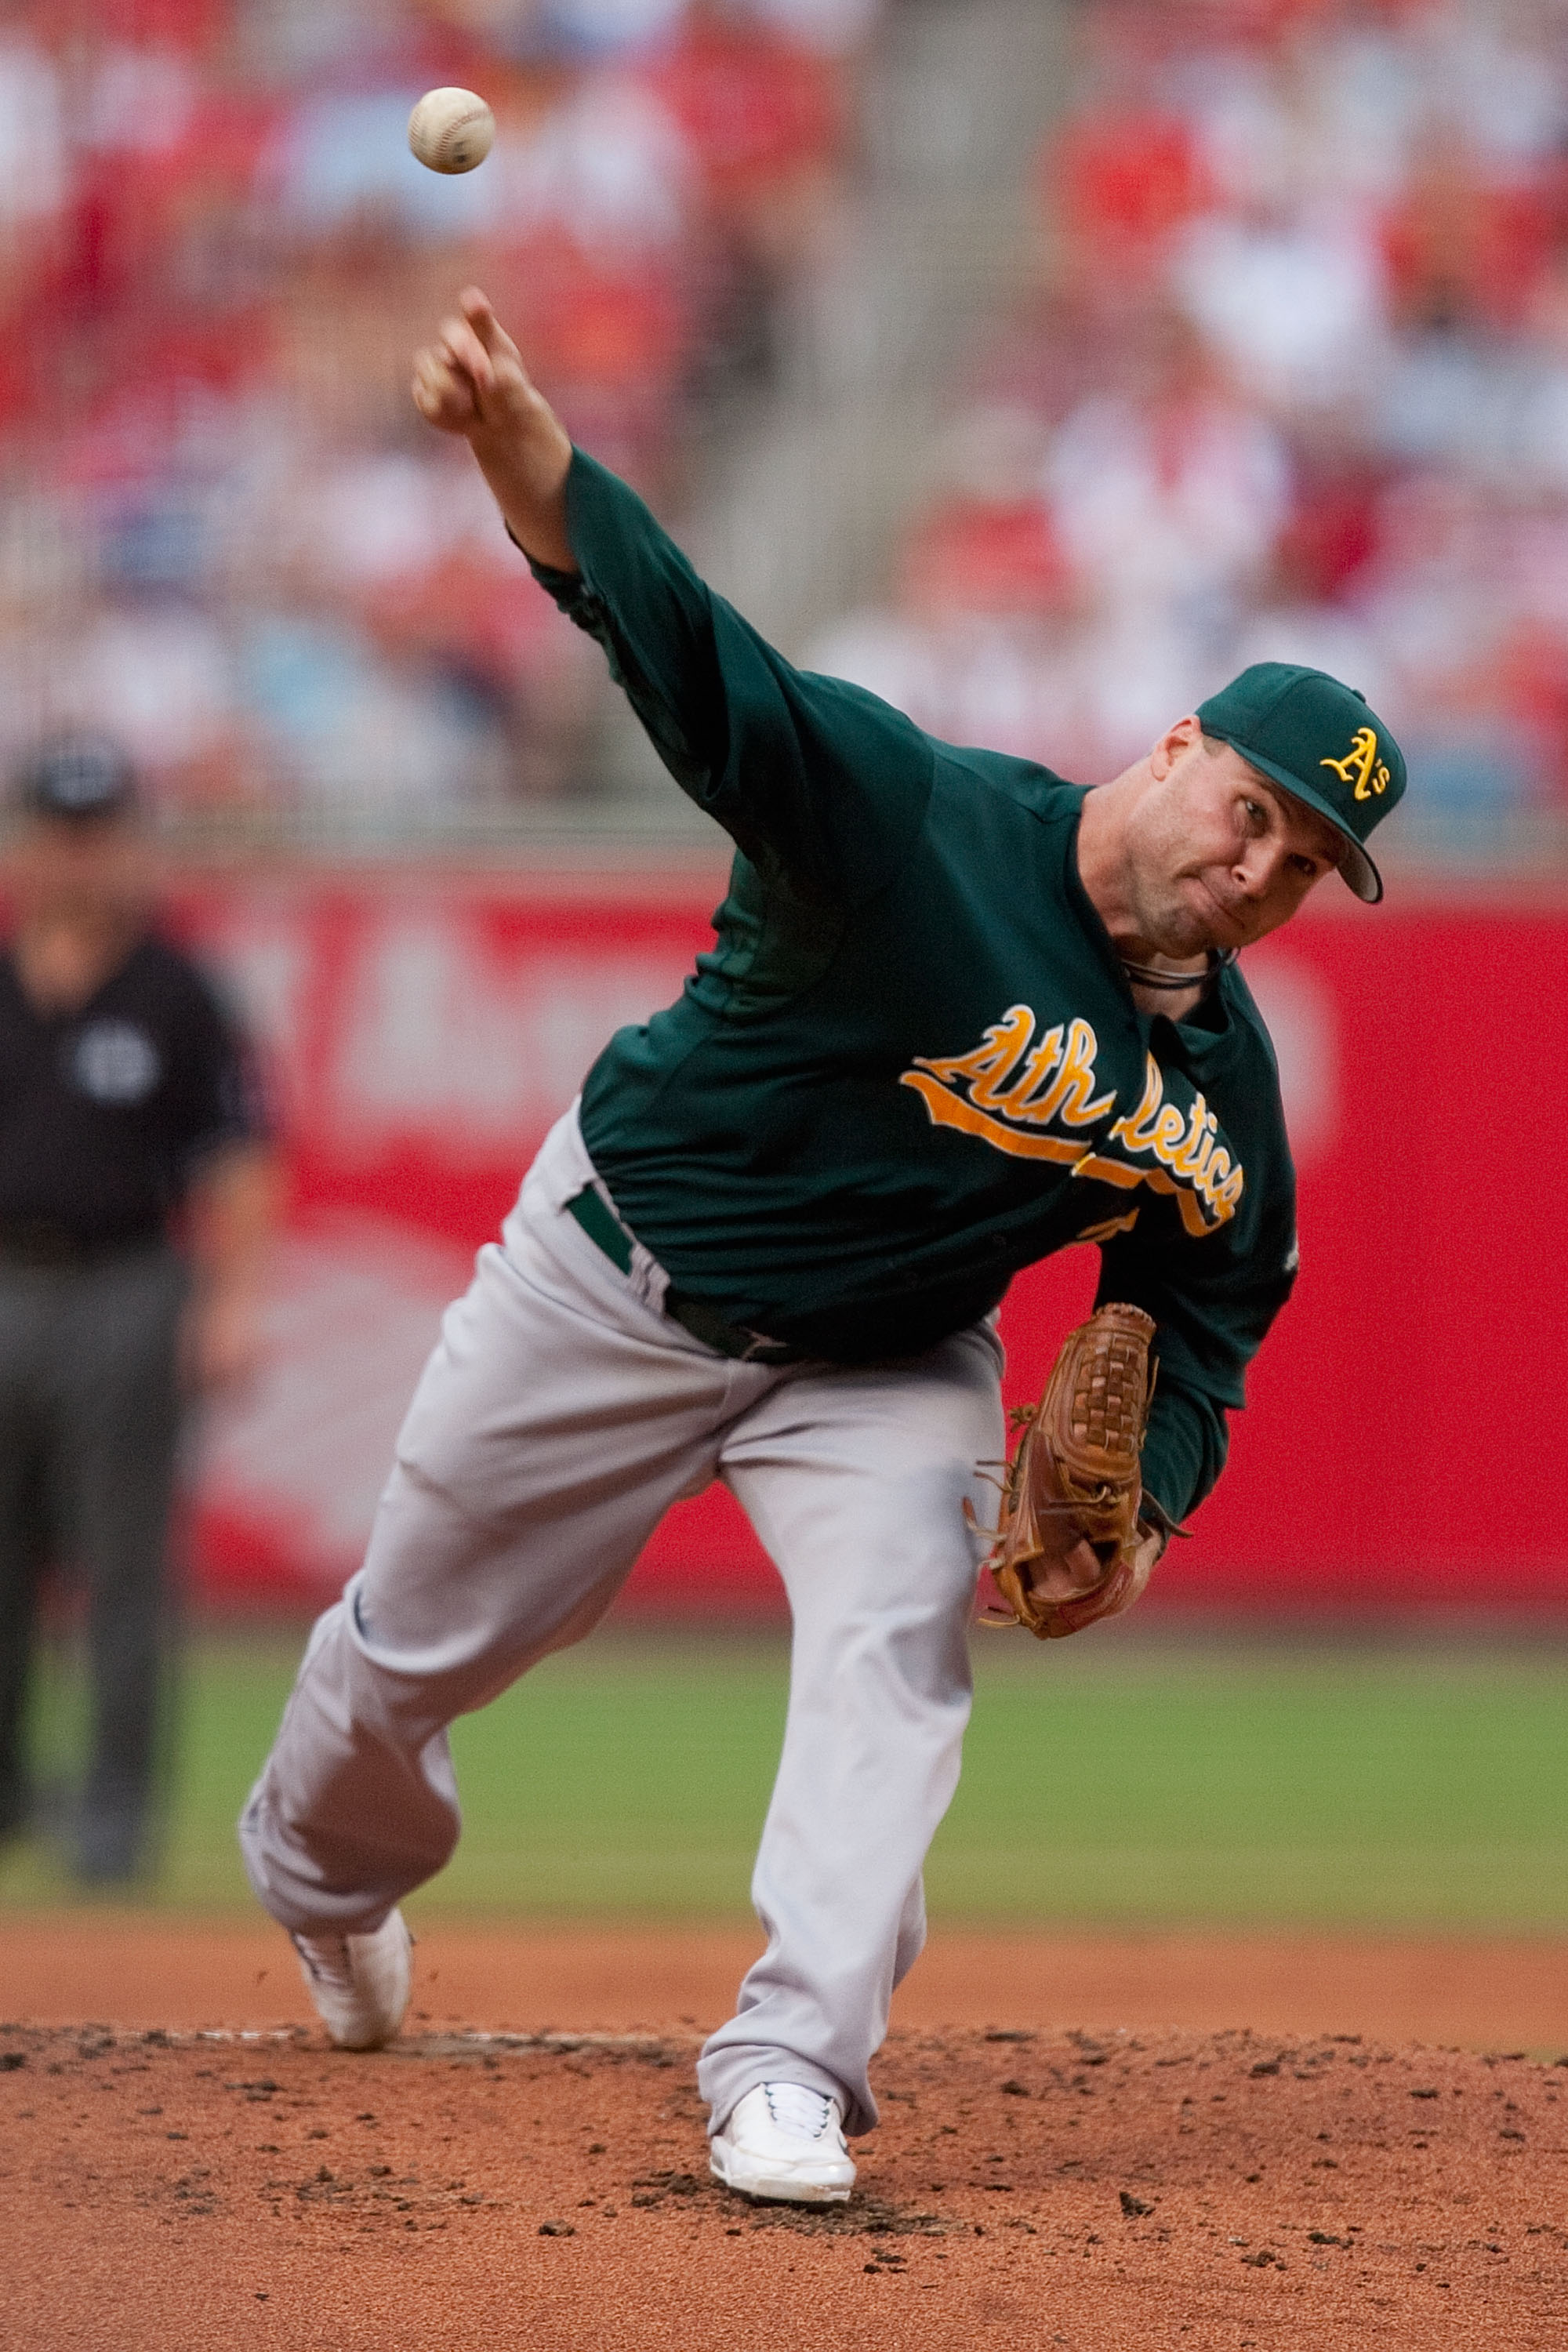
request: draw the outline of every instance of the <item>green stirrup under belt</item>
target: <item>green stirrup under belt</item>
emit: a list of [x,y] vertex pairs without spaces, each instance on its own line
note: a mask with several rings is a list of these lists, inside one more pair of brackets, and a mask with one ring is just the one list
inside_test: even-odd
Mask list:
[[[699,1341],[731,1360],[784,1366],[807,1360],[806,1351],[735,1325],[710,1303],[690,1298],[672,1290],[666,1294],[665,1312]],[[590,1185],[564,1204],[586,1234],[622,1274],[629,1274],[632,1263],[632,1239],[596,1191]]]
[[570,1212],[589,1237],[623,1274],[629,1274],[632,1262],[632,1245],[629,1236],[595,1190],[590,1185],[566,1203]]

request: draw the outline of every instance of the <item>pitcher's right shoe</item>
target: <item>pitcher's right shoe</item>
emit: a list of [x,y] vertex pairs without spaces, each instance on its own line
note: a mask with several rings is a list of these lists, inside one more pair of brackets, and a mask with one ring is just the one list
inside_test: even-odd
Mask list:
[[399,1910],[395,1908],[377,1930],[366,1934],[292,1936],[308,1990],[332,2042],[340,2048],[359,2051],[379,2048],[398,2035],[410,1996],[412,1937]]
[[839,2102],[815,2089],[785,2082],[768,2082],[742,2096],[710,2146],[710,2171],[730,2188],[752,2199],[808,2203],[846,2202],[855,2181],[856,2168],[845,2143]]

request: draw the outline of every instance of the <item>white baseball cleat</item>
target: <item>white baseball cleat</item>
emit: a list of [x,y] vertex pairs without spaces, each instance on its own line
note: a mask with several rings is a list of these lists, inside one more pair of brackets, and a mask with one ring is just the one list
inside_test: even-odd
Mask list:
[[332,2042],[340,2048],[359,2051],[379,2048],[398,2035],[410,1996],[412,1937],[399,1910],[395,1908],[377,1930],[367,1934],[292,1936],[308,1990]]
[[839,2102],[815,2089],[785,2082],[768,2082],[743,2095],[710,2145],[710,2168],[714,2176],[733,2190],[753,2199],[809,2203],[840,2202],[848,2200],[857,2171],[845,2143]]

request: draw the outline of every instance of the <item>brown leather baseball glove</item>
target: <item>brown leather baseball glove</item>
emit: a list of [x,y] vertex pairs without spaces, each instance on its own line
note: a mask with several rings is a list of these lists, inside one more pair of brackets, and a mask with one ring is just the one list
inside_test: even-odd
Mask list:
[[[1060,1638],[1124,1607],[1137,1596],[1163,1545],[1160,1535],[1140,1526],[1142,1445],[1152,1387],[1149,1353],[1156,1325],[1144,1312],[1129,1305],[1107,1304],[1064,1340],[1039,1404],[1016,1410],[1012,1420],[1023,1433],[1006,1470],[998,1527],[985,1565],[1012,1619],[1042,1639]],[[1101,1563],[1099,1580],[1073,1591],[1065,1563],[1082,1541]],[[1058,1591],[1036,1590],[1036,1579]]]

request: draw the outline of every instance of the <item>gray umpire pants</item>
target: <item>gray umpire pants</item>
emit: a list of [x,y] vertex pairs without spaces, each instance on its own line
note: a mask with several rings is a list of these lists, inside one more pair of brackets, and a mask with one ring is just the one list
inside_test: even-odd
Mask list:
[[698,2076],[716,2129],[745,2092],[769,2078],[813,2084],[843,2101],[851,2133],[877,2120],[866,2070],[885,2032],[891,1994],[923,1944],[922,1858],[955,1788],[971,1698],[968,1634],[978,1556],[962,1503],[980,1494],[975,1465],[1003,1453],[999,1343],[988,1325],[963,1331],[921,1358],[872,1368],[743,1365],[707,1349],[658,1310],[646,1265],[622,1275],[563,1207],[594,1174],[571,1113],[542,1149],[498,1244],[481,1251],[472,1287],[449,1309],[403,1428],[363,1569],[315,1626],[278,1738],[240,1822],[245,1863],[260,1902],[289,1930],[364,1932],[450,1858],[461,1823],[446,1727],[498,1695],[540,1658],[582,1639],[605,1612],[666,1507],[719,1476],[731,1486],[779,1569],[794,1616],[791,1686],[782,1759],[752,1891],[768,1946],[742,1985],[736,2015],[705,2044]]
[[0,1811],[21,1816],[26,1790],[22,1727],[37,1599],[46,1569],[61,1565],[85,1586],[92,1718],[83,1830],[115,1828],[130,1856],[142,1823],[157,1762],[167,1632],[169,1531],[181,1418],[177,1356],[188,1274],[174,1252],[156,1244],[79,1265],[36,1266],[0,1263]]

